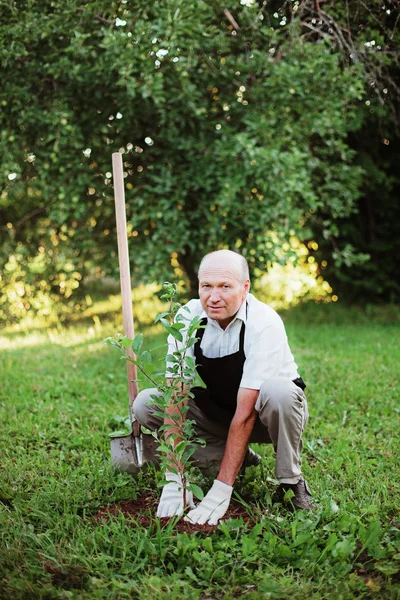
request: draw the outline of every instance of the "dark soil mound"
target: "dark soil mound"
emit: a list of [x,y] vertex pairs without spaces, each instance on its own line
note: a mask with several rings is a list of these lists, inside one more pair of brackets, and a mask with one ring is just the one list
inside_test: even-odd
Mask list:
[[[101,506],[99,510],[91,519],[96,522],[108,522],[112,516],[117,516],[121,514],[134,526],[138,525],[144,528],[148,528],[154,522],[157,509],[158,499],[153,496],[143,496],[133,500],[128,500],[117,504],[105,506]],[[232,518],[236,519],[242,517],[244,522],[250,525],[254,525],[254,520],[249,515],[244,506],[235,501],[231,501],[230,506],[223,520]],[[210,533],[215,530],[215,526],[192,524],[185,521],[182,518],[176,522],[175,529],[180,533],[186,532],[191,533],[197,531],[201,531],[205,533]],[[165,526],[172,520],[164,518],[160,520],[161,526]]]

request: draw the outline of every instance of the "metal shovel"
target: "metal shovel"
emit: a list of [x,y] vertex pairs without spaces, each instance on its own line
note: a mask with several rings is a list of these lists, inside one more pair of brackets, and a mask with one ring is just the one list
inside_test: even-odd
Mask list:
[[[154,456],[152,436],[146,434],[144,442],[140,426],[134,415],[133,408],[134,401],[138,393],[137,374],[136,365],[127,360],[129,411],[132,428],[129,434],[115,437],[111,437],[111,452],[112,464],[120,470],[134,474],[138,472],[145,462]],[[124,334],[131,339],[134,337],[134,328],[132,306],[130,271],[128,247],[123,170],[122,154],[118,152],[112,154],[113,177],[116,214],[118,249],[124,330]],[[130,357],[135,358],[133,351],[129,348],[128,353]]]

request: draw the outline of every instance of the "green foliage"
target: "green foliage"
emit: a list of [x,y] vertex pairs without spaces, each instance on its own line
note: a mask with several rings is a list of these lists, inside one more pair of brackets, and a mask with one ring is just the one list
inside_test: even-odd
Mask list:
[[[134,339],[119,335],[104,339],[105,344],[121,351],[127,360],[134,363],[147,380],[157,388],[158,395],[152,395],[152,403],[157,409],[155,413],[164,420],[159,432],[151,432],[158,442],[158,452],[162,469],[179,475],[182,482],[183,507],[187,507],[186,494],[191,490],[196,498],[203,499],[203,492],[191,479],[191,464],[190,459],[195,450],[195,444],[203,444],[202,440],[195,438],[194,422],[186,417],[189,397],[193,396],[190,390],[196,375],[195,361],[187,355],[187,350],[195,344],[197,330],[202,327],[200,317],[196,316],[188,322],[183,313],[184,309],[176,300],[177,288],[175,284],[164,282],[161,299],[169,303],[169,310],[156,316],[156,322],[160,322],[166,332],[175,339],[175,351],[167,356],[168,370],[171,375],[168,379],[154,380],[152,374],[156,367],[148,350],[141,351],[143,343],[143,334],[137,334]],[[135,354],[135,358],[130,357],[127,349],[132,349]],[[166,485],[168,481],[163,481],[160,485]],[[178,312],[182,307],[182,312]]]
[[[358,253],[367,254],[369,259],[359,264],[343,256],[344,260],[338,269],[329,258],[331,250],[329,241],[323,241],[316,255],[318,261],[326,260],[328,265],[324,273],[340,298],[359,303],[378,302],[398,302],[400,297],[400,286],[397,274],[398,270],[397,257],[400,252],[400,207],[398,201],[400,190],[398,174],[398,157],[400,149],[400,141],[395,137],[388,127],[378,145],[375,132],[365,130],[353,136],[352,145],[358,149],[358,161],[369,175],[363,184],[363,195],[358,204],[358,213],[347,219],[338,221],[338,245],[342,245],[351,239],[352,248]],[[384,140],[391,143],[385,145]]]
[[[286,4],[225,2],[225,8],[240,26],[236,29],[220,5],[203,2],[192,4],[174,0],[153,3],[69,1],[61,5],[37,0],[18,6],[11,2],[4,9],[0,27],[0,57],[2,69],[0,147],[1,165],[0,218],[3,224],[1,252],[4,262],[15,260],[22,266],[18,281],[25,309],[37,310],[30,298],[39,294],[45,280],[50,293],[66,298],[90,272],[98,275],[115,274],[117,268],[111,174],[111,152],[123,151],[133,272],[138,280],[163,282],[173,265],[194,291],[198,260],[208,250],[224,247],[238,248],[249,258],[251,268],[265,271],[291,232],[303,240],[335,237],[337,219],[347,218],[356,208],[365,172],[348,142],[348,133],[360,128],[365,114],[359,110],[366,82],[362,61],[344,64],[336,44],[326,35],[306,36],[301,11],[283,22]],[[13,275],[5,271],[0,286],[13,286]],[[333,4],[329,8],[342,24],[345,17]],[[5,295],[2,310],[8,315]],[[365,18],[373,22],[367,10]]]
[[312,20],[312,2],[301,1],[299,10],[308,33],[308,39],[318,39],[322,36],[329,37],[339,52],[344,65],[357,63],[363,72],[368,83],[362,101],[358,105],[357,110],[361,125],[359,129],[351,131],[346,141],[355,154],[355,162],[364,172],[359,196],[354,214],[336,220],[336,227],[331,229],[331,235],[321,236],[323,214],[315,219],[314,234],[319,243],[318,261],[327,261],[325,274],[339,297],[348,301],[366,302],[398,302],[400,298],[400,288],[398,284],[396,257],[399,253],[400,225],[398,156],[400,149],[399,123],[400,89],[398,85],[400,32],[398,15],[399,5],[394,0],[365,2],[356,0],[349,2],[336,2],[329,0],[321,4],[320,17]]

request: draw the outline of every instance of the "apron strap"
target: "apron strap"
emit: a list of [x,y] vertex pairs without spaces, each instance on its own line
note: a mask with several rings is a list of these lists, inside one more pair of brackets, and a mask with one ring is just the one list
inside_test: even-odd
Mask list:
[[207,319],[206,317],[202,319],[200,325],[201,323],[202,328],[197,331],[196,334],[197,340],[195,344],[195,354],[197,350],[200,349],[200,345],[204,334],[205,328],[205,327],[207,324]]

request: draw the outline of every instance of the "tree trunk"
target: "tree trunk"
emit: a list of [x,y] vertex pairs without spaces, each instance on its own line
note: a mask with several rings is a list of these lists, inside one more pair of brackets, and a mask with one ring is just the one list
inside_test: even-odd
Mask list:
[[188,247],[185,247],[182,253],[179,253],[177,258],[180,265],[186,274],[189,282],[189,286],[188,291],[189,299],[198,298],[198,280],[196,259],[195,258]]

